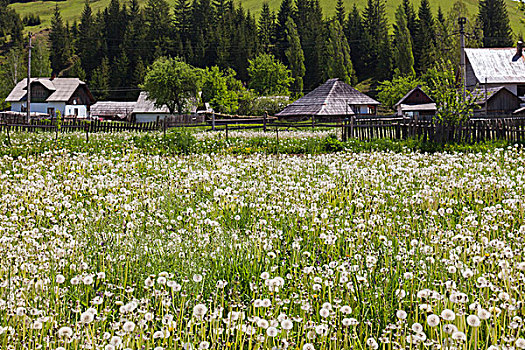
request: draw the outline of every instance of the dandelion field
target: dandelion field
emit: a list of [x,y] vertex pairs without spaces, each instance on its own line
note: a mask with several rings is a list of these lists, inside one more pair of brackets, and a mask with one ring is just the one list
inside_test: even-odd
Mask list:
[[[130,145],[131,135],[106,135],[90,141],[97,145],[108,142],[108,148],[45,149],[12,155],[4,149],[0,162],[0,349],[444,349],[525,349],[525,174],[525,152],[519,147],[494,148],[484,153],[445,152],[430,154],[407,151],[342,152],[294,155],[203,151],[177,155],[165,155]],[[321,136],[297,133],[289,135],[291,145]],[[11,139],[13,149],[22,149],[27,139]],[[205,135],[196,135],[198,143],[215,142]],[[42,135],[40,140],[32,148],[47,142]]]

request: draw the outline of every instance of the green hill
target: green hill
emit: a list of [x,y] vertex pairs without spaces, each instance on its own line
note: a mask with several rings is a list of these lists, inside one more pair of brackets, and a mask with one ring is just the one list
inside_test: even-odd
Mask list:
[[[50,27],[50,20],[55,8],[55,2],[47,1],[36,1],[38,2],[20,3],[9,5],[23,16],[33,13],[39,15],[42,20],[42,24],[35,27],[29,27],[26,29],[35,32]],[[58,2],[58,5],[61,10],[64,20],[71,22],[79,19],[83,8],[85,0],[68,0],[63,2]],[[520,22],[520,14],[517,7],[517,2],[512,0],[506,0],[508,4],[508,10],[514,32],[518,34],[525,33],[525,25]],[[263,1],[259,0],[240,0],[244,7],[249,10],[257,16],[260,11]],[[440,5],[446,14],[456,0],[434,0],[431,1],[434,13]],[[320,0],[324,11],[325,15],[330,16],[334,14],[337,0]],[[392,21],[395,9],[401,2],[401,0],[387,0],[387,10],[389,17]],[[104,9],[111,0],[95,0],[90,3],[94,12]],[[470,14],[477,14],[478,0],[464,0]],[[366,3],[366,0],[345,0],[345,6],[348,12],[355,2],[361,10]],[[268,0],[272,9],[278,10],[281,0]],[[419,6],[419,0],[414,0],[414,5]],[[168,0],[170,4],[174,4],[176,0]],[[148,0],[139,0],[143,4]]]

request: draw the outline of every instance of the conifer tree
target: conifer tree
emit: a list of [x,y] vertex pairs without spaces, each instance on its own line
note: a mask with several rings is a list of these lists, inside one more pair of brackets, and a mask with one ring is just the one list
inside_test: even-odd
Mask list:
[[350,53],[356,74],[359,79],[364,79],[366,69],[363,54],[367,50],[365,45],[367,44],[366,35],[363,25],[361,15],[355,3],[352,9],[348,16],[348,20],[346,21],[345,30],[346,37],[350,48]]
[[50,57],[52,70],[57,74],[65,68],[70,57],[70,49],[68,32],[66,26],[64,25],[60,11],[57,4],[54,15],[51,21],[51,28],[49,36],[51,44],[51,52]]
[[191,4],[190,0],[177,0],[174,10],[174,20],[176,32],[178,33],[180,41],[184,43],[191,38],[191,27],[192,11]]
[[119,0],[111,0],[109,6],[104,11],[104,37],[106,41],[108,60],[111,62],[120,54],[120,47],[127,25],[127,16],[125,8],[121,9]]
[[412,42],[409,30],[407,26],[407,20],[403,5],[400,5],[397,9],[395,14],[394,37],[394,66],[402,76],[410,76],[415,74],[414,67],[414,60],[412,48]]
[[356,83],[356,78],[350,54],[350,48],[346,39],[342,27],[337,19],[328,23],[328,35],[326,43],[326,51],[324,69],[324,79],[337,78],[347,83],[352,85]]
[[368,49],[368,54],[366,58],[366,66],[368,71],[372,73],[372,77],[378,80],[385,80],[389,78],[391,74],[391,56],[390,51],[391,43],[390,43],[388,23],[386,15],[386,6],[384,0],[368,0],[368,1],[363,13],[363,23],[365,31],[366,46]]
[[512,30],[510,26],[510,21],[508,15],[506,4],[504,0],[479,0],[479,13],[478,18],[481,24],[481,27],[483,31],[483,47],[507,47],[513,45],[512,34]]
[[32,54],[31,71],[31,76],[36,77],[50,77],[52,72],[51,71],[50,53],[47,44],[43,38],[34,41],[34,46]]
[[407,22],[407,26],[409,30],[412,40],[413,40],[417,30],[417,18],[416,13],[413,6],[411,2],[411,0],[403,0],[402,5],[406,16]]
[[262,6],[262,10],[259,18],[258,29],[258,33],[260,48],[263,53],[271,53],[275,42],[275,14],[270,9],[268,2],[264,2]]
[[[283,62],[286,62],[286,57],[285,52],[287,43],[286,32],[286,23],[289,18],[293,16],[294,11],[293,4],[292,0],[282,0],[277,16],[275,33],[276,43],[276,51],[275,49],[276,58]],[[295,24],[298,25],[298,23]]]
[[416,33],[414,39],[414,54],[416,71],[420,74],[424,73],[433,65],[436,60],[435,39],[435,22],[430,7],[429,0],[422,0],[418,13],[418,24]]
[[77,56],[79,56],[81,65],[84,71],[90,73],[98,66],[99,60],[97,56],[97,48],[99,45],[97,38],[95,25],[91,7],[90,6],[89,0],[86,0],[78,28],[78,37],[76,43]]
[[109,84],[110,74],[109,69],[110,69],[107,57],[104,57],[102,60],[101,65],[93,71],[89,86],[94,96],[98,100],[105,100],[109,95]]
[[344,26],[345,22],[346,15],[345,10],[344,4],[343,0],[337,0],[336,9],[336,18],[339,22],[341,26]]
[[287,28],[286,32],[287,36],[288,46],[285,53],[288,60],[292,76],[294,79],[292,86],[292,92],[297,96],[302,94],[303,88],[303,79],[305,72],[304,58],[304,54],[299,37],[296,26],[292,18],[289,18],[287,24]]
[[147,51],[149,62],[161,55],[163,55],[170,46],[169,34],[170,34],[172,18],[171,19],[170,8],[166,0],[148,0],[148,1],[144,9],[144,17],[146,28],[145,39],[148,43],[149,50]]

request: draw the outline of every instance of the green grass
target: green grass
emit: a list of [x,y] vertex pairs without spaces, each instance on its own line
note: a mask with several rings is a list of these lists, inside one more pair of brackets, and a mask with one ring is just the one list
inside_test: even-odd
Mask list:
[[[33,13],[39,15],[43,21],[41,25],[26,29],[37,32],[50,26],[50,22],[56,3],[48,1],[38,1],[27,3],[18,3],[9,5],[23,16]],[[84,0],[69,0],[57,3],[65,20],[71,22],[79,19],[84,5]],[[525,27],[520,21],[520,14],[517,8],[517,2],[510,0],[506,0],[508,5],[508,10],[512,27],[515,33],[519,34],[524,32]],[[240,0],[244,7],[246,9],[257,15],[259,14],[263,1],[259,0]],[[447,13],[456,0],[434,0],[430,2],[435,13],[437,13],[438,6],[441,6],[445,13]],[[332,16],[335,12],[335,7],[337,0],[320,0],[325,15]],[[395,8],[401,3],[401,0],[387,0],[387,10],[390,20],[393,21]],[[105,9],[111,0],[98,0],[90,2],[94,12]],[[478,0],[464,0],[465,3],[471,15],[477,13]],[[366,3],[366,0],[345,0],[345,6],[347,10],[351,9],[354,3],[357,3],[358,7],[362,9]],[[282,0],[268,0],[272,9],[277,10]],[[167,0],[172,6],[176,0]],[[419,0],[414,0],[414,3],[419,7]],[[147,0],[140,0],[141,4],[145,4]]]

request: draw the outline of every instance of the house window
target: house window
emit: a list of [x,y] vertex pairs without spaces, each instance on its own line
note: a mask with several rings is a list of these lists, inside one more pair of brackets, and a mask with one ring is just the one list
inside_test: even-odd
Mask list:
[[517,95],[520,97],[524,97],[525,95],[525,84],[521,85],[518,85],[517,88]]
[[50,116],[55,116],[55,108],[50,107],[48,108],[47,109],[47,114]]

